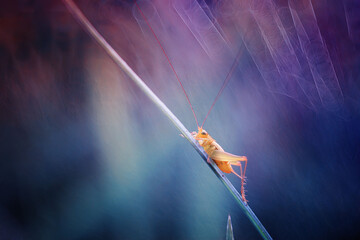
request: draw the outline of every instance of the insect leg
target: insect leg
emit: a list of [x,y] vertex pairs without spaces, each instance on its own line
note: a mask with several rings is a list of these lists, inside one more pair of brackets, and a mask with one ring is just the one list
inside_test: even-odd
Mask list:
[[241,179],[241,194],[244,202],[248,202],[247,201],[245,197],[245,187],[244,189],[245,181],[245,174],[246,170],[247,162],[247,158],[245,158],[246,160],[244,160],[245,164],[244,169],[244,171],[242,171],[242,166],[241,162],[236,163],[232,163],[230,164],[238,166],[240,167]]
[[242,176],[241,176],[232,169],[232,171],[230,171],[241,179],[243,179]]

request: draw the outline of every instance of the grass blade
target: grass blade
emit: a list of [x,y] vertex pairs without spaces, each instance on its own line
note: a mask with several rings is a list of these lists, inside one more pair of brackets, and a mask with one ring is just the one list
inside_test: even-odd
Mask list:
[[228,216],[227,227],[226,236],[226,240],[234,240],[233,230],[231,220],[230,213]]
[[[115,63],[119,66],[149,98],[170,120],[201,156],[206,163],[207,161],[207,153],[198,144],[185,127],[180,121],[140,78],[118,54],[94,27],[75,4],[72,0],[62,0],[69,11],[80,24],[104,49]],[[215,174],[222,182],[232,195],[246,215],[250,220],[263,238],[264,239],[272,239],[269,234],[248,205],[242,201],[241,195],[239,193],[211,159],[209,166]]]

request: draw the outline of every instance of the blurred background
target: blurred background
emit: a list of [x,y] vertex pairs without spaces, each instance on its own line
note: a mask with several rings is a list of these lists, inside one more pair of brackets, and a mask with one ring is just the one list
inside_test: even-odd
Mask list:
[[[1,2],[0,16],[0,239],[225,239],[227,215],[231,213],[235,239],[260,239],[259,235],[226,189],[172,124],[114,63],[68,12],[61,1],[18,0]],[[274,239],[360,239],[360,204],[360,2],[355,0],[217,0],[192,0],[142,1],[138,3],[168,55],[185,87],[200,123],[204,119],[237,54],[239,61],[232,77],[208,118],[204,127],[227,152],[249,157],[246,188],[249,204]],[[154,37],[132,1],[107,0],[75,1],[98,30],[190,131],[196,130],[196,124],[184,94]],[[237,189],[242,185],[235,175],[227,175]]]

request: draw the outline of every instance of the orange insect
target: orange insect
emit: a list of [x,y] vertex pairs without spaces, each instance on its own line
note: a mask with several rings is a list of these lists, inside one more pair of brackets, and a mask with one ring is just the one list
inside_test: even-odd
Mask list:
[[[247,164],[247,156],[239,156],[235,155],[225,152],[223,148],[202,128],[208,116],[216,102],[218,98],[221,94],[230,78],[231,75],[237,64],[237,61],[240,56],[242,51],[240,50],[234,61],[234,62],[221,88],[218,93],[205,118],[200,128],[197,118],[187,94],[172,64],[162,45],[150,25],[145,16],[136,2],[135,4],[155,38],[164,54],[177,79],[183,91],[190,106],[197,124],[198,128],[198,132],[192,132],[192,135],[204,149],[208,156],[207,162],[210,163],[209,158],[211,158],[219,168],[219,169],[225,173],[233,173],[241,179],[241,195],[244,202],[246,203],[245,192],[244,188],[245,182],[245,175]],[[232,166],[240,166],[240,175],[233,170]],[[244,164],[244,168],[242,168],[242,161]]]
[[[193,137],[198,141],[208,155],[208,164],[209,162],[209,158],[211,158],[219,168],[222,171],[226,173],[233,173],[241,179],[241,195],[244,202],[248,202],[246,201],[244,188],[245,182],[245,175],[247,164],[247,156],[239,156],[235,155],[225,152],[221,146],[204,130],[200,126],[197,132],[192,132]],[[232,165],[240,167],[240,175],[233,170]],[[243,170],[241,162],[244,162],[244,168]]]

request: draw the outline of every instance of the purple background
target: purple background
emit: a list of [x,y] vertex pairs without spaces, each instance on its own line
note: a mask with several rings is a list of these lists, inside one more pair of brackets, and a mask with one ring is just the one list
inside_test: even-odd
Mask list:
[[[235,239],[260,239],[259,235],[239,208],[232,197],[188,143],[180,136],[176,129],[85,32],[68,12],[61,1],[16,1],[3,2],[0,11],[0,153],[0,239],[225,239],[227,214],[231,214]],[[236,55],[240,51],[239,63],[232,77],[208,118],[205,128],[227,152],[248,157],[246,191],[250,205],[274,239],[356,239],[360,237],[360,116],[360,3],[355,0],[278,1],[262,0],[222,1],[137,1],[167,53],[188,94],[198,118],[202,121],[221,86]],[[196,124],[185,97],[157,42],[132,1],[83,1],[76,1],[86,16],[117,51],[190,130],[196,130]],[[227,176],[239,190],[241,181],[232,175]]]

